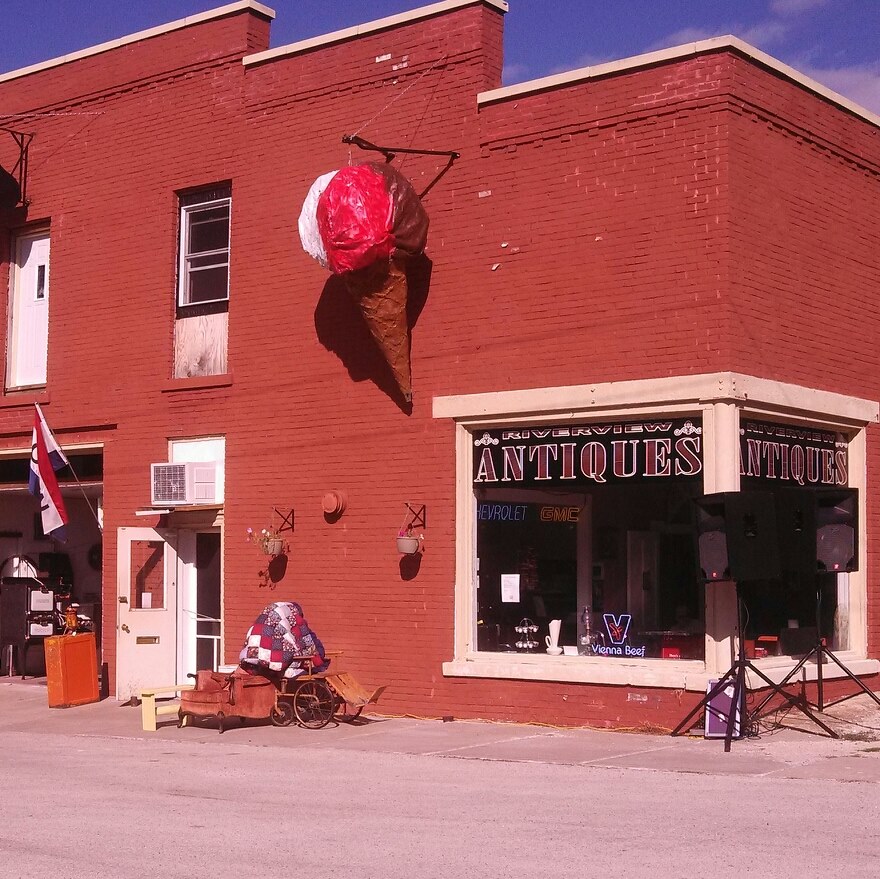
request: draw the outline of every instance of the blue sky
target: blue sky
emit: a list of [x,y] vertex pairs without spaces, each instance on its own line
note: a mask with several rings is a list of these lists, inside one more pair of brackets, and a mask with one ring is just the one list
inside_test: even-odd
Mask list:
[[[510,0],[505,25],[505,85],[730,32],[880,115],[880,0]],[[16,69],[222,5],[220,0],[0,0],[3,24],[0,45],[0,72]],[[411,0],[265,0],[277,13],[272,29],[273,47],[429,4]]]

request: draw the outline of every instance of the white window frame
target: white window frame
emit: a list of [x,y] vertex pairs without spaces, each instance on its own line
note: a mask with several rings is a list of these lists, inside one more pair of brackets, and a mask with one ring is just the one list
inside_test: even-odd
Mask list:
[[[180,205],[178,282],[177,303],[179,307],[196,307],[212,303],[228,301],[230,288],[231,226],[231,193],[227,196],[207,199]],[[193,213],[226,206],[229,212],[228,222],[228,244],[226,248],[192,254],[188,250],[189,236]],[[219,268],[226,267],[226,288],[225,295],[214,299],[195,302],[189,301],[190,289],[190,271]],[[203,257],[217,255],[218,263],[192,270],[187,262],[194,256]],[[219,189],[229,187],[215,187]]]
[[[734,584],[713,584],[706,592],[706,661],[642,659],[612,660],[603,657],[518,655],[481,652],[476,649],[475,576],[476,542],[476,505],[473,488],[473,436],[477,431],[515,425],[656,417],[700,416],[703,427],[703,492],[739,491],[739,415],[826,427],[849,434],[849,486],[859,489],[859,571],[849,574],[849,649],[836,653],[855,674],[880,673],[880,661],[867,658],[866,424],[880,421],[880,404],[871,401],[735,373],[723,373],[433,398],[433,417],[455,421],[456,471],[456,572],[453,659],[442,664],[445,676],[594,683],[660,687],[705,692],[707,682],[726,671],[734,658],[736,607]],[[758,663],[771,680],[780,681],[792,666],[789,657],[770,657]],[[843,675],[838,670],[824,667],[826,678]],[[808,679],[815,676],[815,666],[805,669]]]

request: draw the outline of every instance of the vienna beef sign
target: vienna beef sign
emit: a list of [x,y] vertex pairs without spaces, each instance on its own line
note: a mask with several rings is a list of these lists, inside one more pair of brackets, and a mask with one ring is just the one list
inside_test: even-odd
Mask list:
[[628,422],[557,427],[552,426],[485,431],[474,439],[474,484],[575,485],[670,478],[679,479],[698,478],[702,471],[702,428],[700,419],[688,419]]
[[748,421],[743,421],[740,431],[740,474],[742,478],[766,481],[780,481],[799,485],[844,486],[848,485],[848,445],[845,435],[817,428]]

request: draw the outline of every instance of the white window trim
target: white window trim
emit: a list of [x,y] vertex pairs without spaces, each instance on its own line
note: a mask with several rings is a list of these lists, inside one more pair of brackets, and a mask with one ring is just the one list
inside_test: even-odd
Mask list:
[[[713,584],[706,598],[706,661],[645,660],[617,661],[604,658],[501,654],[476,651],[474,570],[475,548],[475,507],[472,482],[473,432],[516,423],[563,423],[579,420],[698,415],[703,419],[705,493],[739,490],[739,415],[836,428],[849,433],[849,485],[859,490],[859,571],[850,574],[850,649],[835,654],[856,674],[880,673],[880,661],[866,658],[867,633],[866,536],[866,424],[880,421],[880,403],[731,372],[666,378],[437,397],[433,400],[433,417],[455,420],[456,476],[456,567],[453,659],[442,664],[445,676],[613,684],[705,691],[707,681],[726,671],[734,658],[735,594],[733,584]],[[790,658],[772,657],[758,663],[771,680],[781,680],[792,666]],[[824,665],[825,678],[844,676],[838,669]],[[807,679],[815,679],[815,665],[806,666]]]
[[[177,303],[179,307],[188,308],[220,302],[225,302],[229,301],[230,283],[231,253],[232,236],[231,221],[232,216],[231,195],[201,202],[180,205],[179,234],[179,255],[178,270]],[[225,253],[226,279],[226,295],[215,299],[196,302],[185,302],[185,295],[188,287],[189,275],[187,264],[187,234],[190,226],[189,215],[193,212],[223,205],[228,206],[229,210],[228,232],[229,244],[227,248],[216,251],[206,251],[200,256],[209,256],[215,253],[220,254]],[[225,263],[219,262],[218,267]]]
[[224,435],[168,440],[168,461],[173,463],[208,462],[215,462],[217,466],[217,502],[223,505],[225,498],[225,462],[226,440]]

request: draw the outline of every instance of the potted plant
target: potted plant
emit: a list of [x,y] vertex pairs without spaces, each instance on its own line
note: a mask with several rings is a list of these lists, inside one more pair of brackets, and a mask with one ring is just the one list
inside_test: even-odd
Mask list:
[[272,529],[263,529],[257,534],[253,529],[247,528],[248,541],[255,543],[265,555],[269,556],[276,557],[285,553],[286,549],[284,540],[276,530]]
[[398,552],[405,554],[414,554],[420,551],[423,536],[414,536],[412,533],[412,525],[407,525],[398,532],[396,540]]

